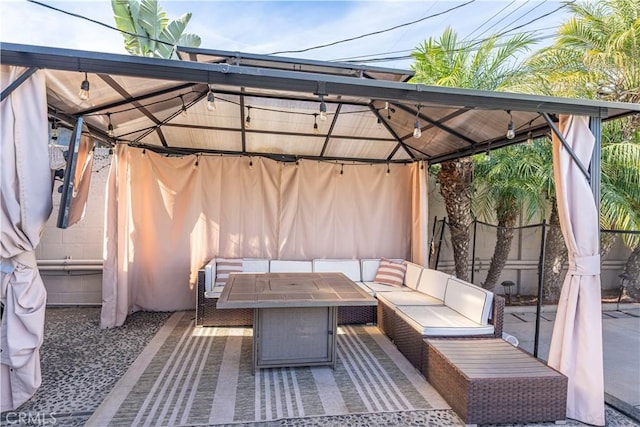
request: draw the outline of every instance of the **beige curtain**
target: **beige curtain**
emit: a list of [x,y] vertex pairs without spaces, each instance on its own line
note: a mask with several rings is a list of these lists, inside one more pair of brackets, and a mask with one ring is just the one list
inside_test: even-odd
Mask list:
[[140,149],[121,146],[116,150],[110,173],[107,202],[102,321],[103,328],[121,325],[129,312],[140,310],[178,310],[194,308],[194,286],[198,269],[213,257],[256,257],[274,259],[351,258],[378,257],[408,258],[412,255],[413,231],[412,204],[424,202],[412,189],[423,172],[415,165],[390,165],[390,174],[386,173],[387,165],[343,165],[313,161],[300,161],[298,165],[278,162],[261,158],[202,156],[168,157]]
[[408,258],[411,238],[411,165],[389,165],[390,174],[386,173],[388,165],[348,165],[330,164],[314,161],[300,161],[298,166],[291,164],[283,166],[278,258],[283,259],[350,258],[377,257]]
[[415,263],[428,267],[428,258],[429,252],[427,247],[429,230],[428,225],[428,166],[422,163],[412,165],[412,183],[411,187],[412,193],[411,218],[412,222],[411,233],[411,260]]
[[[49,166],[46,92],[44,72],[37,71],[11,93],[1,104],[1,136],[0,140],[1,164],[1,212],[0,235],[1,249],[0,268],[1,300],[4,307],[1,329],[0,411],[15,409],[30,398],[41,384],[41,376],[39,350],[43,340],[46,298],[46,292],[36,264],[35,250],[52,209],[52,178]],[[22,75],[23,68],[2,66],[2,89]]]
[[[558,208],[561,228],[569,254],[569,267],[562,288],[550,346],[548,364],[566,375],[568,379],[567,416],[592,425],[605,425],[602,323],[598,210],[588,181],[558,138],[553,133],[553,158]],[[589,117],[560,115],[560,131],[583,165],[590,165],[595,139],[589,128]]]

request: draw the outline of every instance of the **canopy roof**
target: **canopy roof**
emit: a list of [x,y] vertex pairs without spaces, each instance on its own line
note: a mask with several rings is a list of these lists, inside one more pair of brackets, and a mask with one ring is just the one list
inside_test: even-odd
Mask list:
[[[179,48],[180,61],[3,43],[1,52],[2,64],[26,67],[25,76],[39,68],[47,71],[47,99],[50,116],[71,126],[82,115],[94,136],[110,144],[125,143],[171,154],[207,153],[261,156],[288,161],[303,158],[349,162],[410,162],[419,160],[435,163],[523,141],[549,132],[548,121],[544,116],[562,113],[591,116],[609,119],[640,111],[640,105],[431,86],[407,83],[414,73],[410,71],[349,64],[210,50]],[[77,95],[85,73],[89,74],[90,96],[89,101],[81,101]],[[209,86],[215,94],[215,111],[206,109]],[[514,125],[516,138],[505,138],[511,115]],[[327,120],[322,122],[319,116],[321,101],[326,104]],[[417,118],[423,134],[417,139],[412,135]],[[114,129],[114,138],[107,134],[110,119]],[[12,91],[3,87],[2,99]]]

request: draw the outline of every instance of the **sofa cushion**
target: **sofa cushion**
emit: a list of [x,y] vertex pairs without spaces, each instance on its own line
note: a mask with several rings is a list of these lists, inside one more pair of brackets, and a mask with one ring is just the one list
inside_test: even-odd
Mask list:
[[243,272],[256,273],[264,273],[269,272],[269,259],[251,258],[243,258],[242,262],[243,268]]
[[374,282],[381,283],[401,287],[403,285],[406,269],[406,265],[403,263],[397,263],[385,258],[381,258]]
[[[380,258],[375,259],[361,259],[361,267],[362,281],[366,283],[367,282],[374,282],[375,278],[380,262]],[[400,259],[392,259],[392,261],[399,262],[404,262]]]
[[494,329],[493,325],[482,325],[477,323],[465,316],[446,306],[397,306],[396,313],[400,320],[404,321],[424,336],[463,336],[490,335],[494,333]]
[[355,284],[365,292],[370,295],[370,296],[375,297],[375,291],[374,291],[365,284],[366,283],[356,281]]
[[283,272],[287,273],[292,272],[312,272],[312,261],[285,260],[270,260],[269,272]]
[[425,268],[417,264],[405,261],[406,270],[403,284],[408,287],[413,289],[417,289],[422,270]]
[[243,260],[240,258],[216,258],[216,273],[214,286],[224,286],[229,278],[229,274],[235,272],[243,272]]
[[443,301],[434,298],[430,296],[417,291],[403,292],[392,291],[390,292],[384,292],[377,294],[378,300],[383,301],[388,306],[413,306],[436,305],[444,305]]
[[481,325],[487,325],[494,294],[480,287],[456,278],[449,278],[447,282],[447,287],[445,292],[444,301],[445,305],[451,308],[464,316]]
[[376,294],[383,292],[409,292],[413,290],[405,286],[399,287],[380,283],[372,282],[362,282],[364,286],[368,288]]
[[361,281],[360,263],[359,260],[351,259],[313,259],[313,272],[339,272],[344,274],[351,280],[355,282]]
[[421,275],[417,288],[417,290],[441,300],[444,300],[445,293],[448,279],[453,276],[437,270],[426,268],[424,268]]

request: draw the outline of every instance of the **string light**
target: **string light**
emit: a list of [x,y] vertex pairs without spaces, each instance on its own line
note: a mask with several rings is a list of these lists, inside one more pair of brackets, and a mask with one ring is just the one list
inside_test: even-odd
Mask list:
[[[532,132],[530,129],[527,134],[527,136],[526,145],[529,146],[533,145],[533,139]],[[533,120],[529,122],[529,129],[531,128]]]
[[182,95],[180,95],[181,102],[182,104],[181,108],[181,112],[182,116],[187,116],[187,109]]
[[108,118],[108,128],[107,135],[110,137],[114,137],[114,128],[111,119],[111,113],[108,112],[107,114]]
[[249,166],[250,168],[254,166],[253,165],[252,157],[250,157]]
[[250,113],[251,107],[249,106],[247,106],[247,116],[245,120],[245,128],[250,128],[251,124],[251,120]]
[[83,101],[87,101],[89,99],[90,95],[89,91],[90,89],[90,84],[88,80],[87,74],[85,71],[85,77],[81,84],[79,93],[78,94],[79,99]]
[[388,111],[389,109],[389,102],[387,101],[385,101],[384,110]]
[[506,134],[506,138],[509,139],[513,139],[515,136],[515,132],[514,125],[512,117],[511,112],[510,110],[507,110],[508,115],[509,113],[510,120],[508,125],[508,129]]
[[390,175],[390,166],[388,162],[387,163],[387,169],[386,174],[389,175]]
[[379,117],[377,117],[377,122],[378,128],[382,129],[381,128],[383,127],[381,118]]
[[416,116],[413,133],[413,137],[416,138],[420,138],[422,134],[420,121],[419,120],[419,114],[421,107],[419,104],[417,108]]
[[215,111],[216,107],[215,100],[215,96],[211,87],[211,85],[209,85],[209,90],[207,96],[207,110],[211,112]]
[[317,122],[317,119],[318,113],[315,113],[313,114],[314,118],[313,133],[317,135],[318,133],[319,135],[319,130]]
[[341,175],[345,174],[344,173],[344,164],[341,164],[340,176]]
[[320,99],[321,102],[319,108],[320,115],[320,119],[321,121],[325,121],[327,120],[327,116],[326,114],[327,110],[323,95],[319,95]]

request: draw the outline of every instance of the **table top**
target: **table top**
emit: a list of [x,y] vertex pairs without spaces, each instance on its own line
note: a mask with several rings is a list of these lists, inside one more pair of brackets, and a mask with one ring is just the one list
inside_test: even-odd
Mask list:
[[318,272],[314,273],[239,273],[231,274],[215,308],[272,308],[295,307],[363,306],[377,305],[377,300],[368,294],[342,273]]

